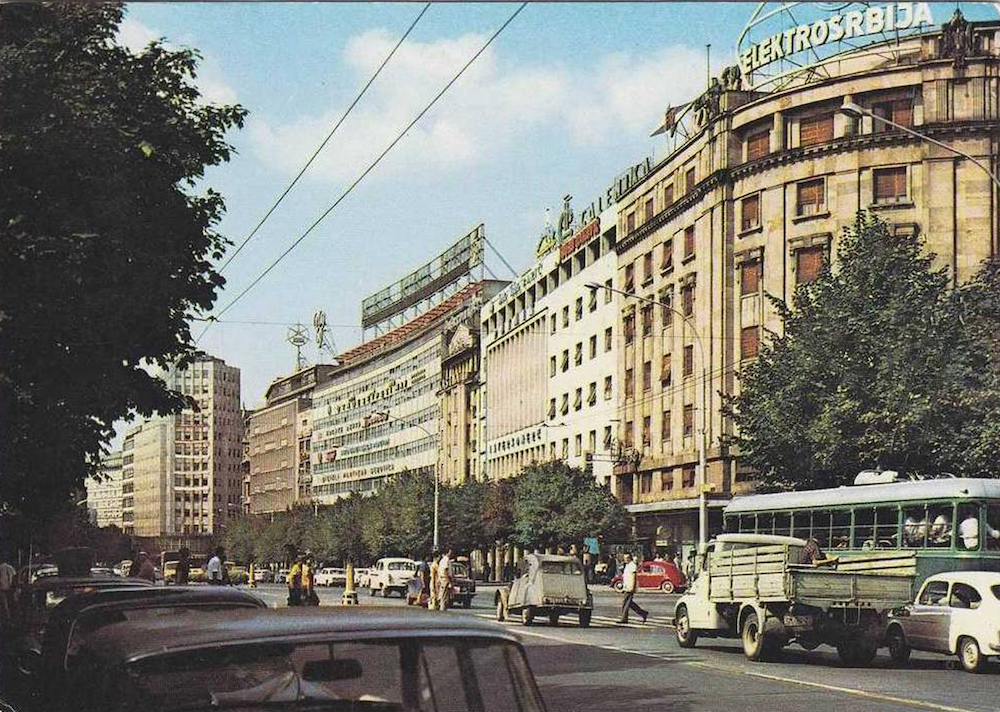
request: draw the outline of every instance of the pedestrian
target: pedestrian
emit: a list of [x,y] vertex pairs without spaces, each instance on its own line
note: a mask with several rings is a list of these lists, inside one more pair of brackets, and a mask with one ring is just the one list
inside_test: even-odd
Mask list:
[[430,585],[428,607],[431,611],[437,609],[439,581],[439,570],[440,552],[435,549],[432,554],[430,565]]
[[286,581],[288,588],[288,598],[287,605],[290,607],[295,607],[303,605],[302,567],[303,557],[299,556],[291,568],[287,576]]
[[623,592],[624,596],[622,606],[622,610],[619,623],[627,624],[630,610],[642,616],[643,623],[645,623],[648,617],[648,612],[639,606],[633,599],[637,589],[637,568],[630,554],[626,553],[624,556],[625,565],[622,573],[623,579]]
[[132,568],[134,572],[134,577],[149,581],[155,584],[155,567],[151,559],[146,552],[142,551],[139,553],[137,562],[133,563]]
[[182,547],[179,551],[179,558],[176,566],[175,581],[176,585],[185,585],[189,583],[190,569],[190,550],[186,547]]
[[255,562],[251,561],[248,568],[248,586],[251,588],[256,588],[256,577]]
[[439,589],[438,596],[438,610],[444,611],[450,608],[452,592],[452,579],[450,567],[453,555],[453,551],[449,547],[440,558],[438,566]]
[[306,552],[302,567],[302,597],[303,605],[312,606],[319,606],[319,601],[318,595],[315,590],[314,574],[315,570],[314,563],[311,553]]
[[17,585],[17,576],[16,571],[4,556],[0,561],[0,628],[8,625],[11,621],[14,605],[15,592]]
[[224,561],[225,553],[223,547],[219,546],[206,565],[206,574],[207,580],[210,585],[223,585],[227,579],[224,569]]

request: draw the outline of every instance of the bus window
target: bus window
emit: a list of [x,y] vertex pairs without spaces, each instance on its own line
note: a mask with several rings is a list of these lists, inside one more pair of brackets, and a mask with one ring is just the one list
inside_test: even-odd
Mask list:
[[771,513],[762,513],[757,515],[757,533],[762,534],[773,534],[774,528],[774,515]]
[[873,537],[874,519],[874,509],[867,507],[859,507],[854,510],[854,532],[853,549],[862,549],[866,550],[875,548],[875,542]]
[[724,517],[724,532],[729,533],[733,533],[738,532],[739,520],[737,516],[733,515],[728,515]]
[[808,540],[810,536],[810,511],[798,511],[793,514],[792,525],[792,535],[801,539]]
[[832,512],[831,523],[831,530],[830,549],[843,550],[850,548],[850,540],[851,514],[850,510],[836,510]]
[[986,549],[992,551],[1000,551],[1000,505],[989,505],[986,511],[986,520],[985,539]]
[[954,530],[953,505],[947,505],[932,505],[928,507],[928,520],[929,524],[928,535],[928,548],[951,548]]
[[904,508],[903,543],[904,548],[925,548],[928,529],[927,514],[925,505],[917,505]]
[[898,511],[898,507],[880,507],[875,509],[875,540],[876,548],[883,549],[892,549],[899,548],[899,534]]
[[739,516],[739,531],[742,533],[756,533],[755,515],[751,514],[744,514]]
[[956,542],[957,548],[961,551],[975,551],[980,549],[980,506],[977,502],[959,505],[957,521],[958,527]]
[[791,515],[788,513],[777,513],[775,516],[775,522],[774,533],[778,535],[789,536],[791,533]]
[[812,514],[812,537],[816,539],[822,549],[826,549],[831,547],[830,541],[831,513],[828,511],[814,511]]

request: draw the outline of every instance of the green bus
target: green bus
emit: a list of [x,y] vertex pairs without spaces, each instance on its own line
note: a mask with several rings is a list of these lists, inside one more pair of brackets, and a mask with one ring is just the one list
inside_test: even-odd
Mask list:
[[982,570],[1000,572],[1000,480],[954,477],[918,480],[894,481],[895,473],[861,473],[853,485],[827,489],[754,495],[736,498],[723,510],[725,532],[746,532],[814,538],[825,553],[842,559],[893,551],[912,553],[916,559],[915,590],[926,577],[941,572],[959,570]]

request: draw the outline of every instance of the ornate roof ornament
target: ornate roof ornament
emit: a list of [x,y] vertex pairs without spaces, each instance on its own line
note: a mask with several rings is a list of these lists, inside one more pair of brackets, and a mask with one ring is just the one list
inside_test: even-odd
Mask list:
[[959,70],[965,67],[967,58],[976,54],[977,48],[972,25],[967,21],[960,9],[956,8],[955,12],[950,20],[943,24],[939,50],[939,57],[953,59],[954,67]]

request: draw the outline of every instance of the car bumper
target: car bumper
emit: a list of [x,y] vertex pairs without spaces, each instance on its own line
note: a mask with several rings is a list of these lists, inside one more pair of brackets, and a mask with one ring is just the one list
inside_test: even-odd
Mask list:
[[996,653],[1000,653],[1000,644],[992,643],[989,646],[990,650]]

